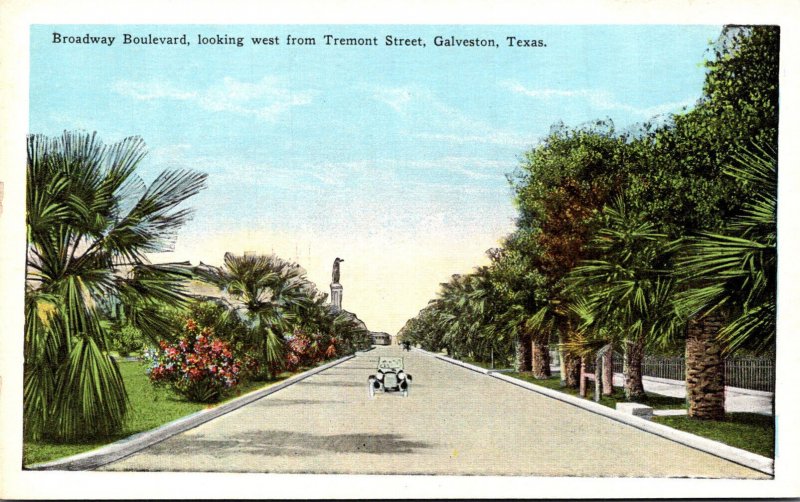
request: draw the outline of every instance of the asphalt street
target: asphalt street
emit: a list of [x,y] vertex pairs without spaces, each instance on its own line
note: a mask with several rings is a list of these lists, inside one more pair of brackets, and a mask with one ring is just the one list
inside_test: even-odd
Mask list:
[[[101,468],[116,471],[193,471],[240,472],[372,474],[417,474],[636,477],[768,478],[759,472],[598,415],[585,410],[417,352],[403,352],[397,347],[379,347],[209,422]],[[367,380],[381,355],[401,355],[413,380],[408,398],[397,394],[368,395]]]

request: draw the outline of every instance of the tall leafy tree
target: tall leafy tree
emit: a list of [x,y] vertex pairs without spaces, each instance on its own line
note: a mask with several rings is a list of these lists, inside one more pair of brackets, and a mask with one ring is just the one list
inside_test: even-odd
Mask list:
[[705,65],[708,71],[704,82],[702,98],[689,110],[675,115],[661,127],[642,131],[637,142],[643,157],[635,176],[639,182],[629,188],[636,191],[627,199],[638,209],[648,214],[658,230],[676,238],[700,231],[715,231],[728,219],[740,211],[749,194],[736,180],[724,174],[725,167],[733,162],[742,147],[755,143],[770,151],[777,151],[778,131],[778,105],[780,28],[776,26],[726,26],[717,41],[710,49],[710,56]]
[[[631,150],[627,146],[628,136],[617,134],[611,122],[598,121],[585,127],[570,129],[558,125],[541,145],[526,153],[520,167],[511,177],[519,209],[518,228],[529,235],[535,243],[529,251],[534,268],[546,278],[543,288],[548,301],[536,319],[541,322],[554,324],[562,348],[575,336],[579,320],[574,316],[570,307],[573,300],[567,290],[565,279],[568,273],[584,259],[589,258],[587,244],[600,223],[599,215],[603,205],[621,191],[625,184]],[[562,384],[577,388],[581,362],[576,355],[562,351],[561,364]]]
[[190,275],[184,264],[150,264],[146,253],[169,251],[177,231],[192,213],[179,205],[205,187],[206,175],[186,170],[164,171],[148,186],[134,173],[146,152],[144,141],[134,136],[107,147],[92,134],[67,132],[55,139],[33,134],[27,139],[27,190],[26,197],[27,259],[24,386],[25,433],[34,439],[45,435],[64,440],[112,433],[121,427],[127,408],[127,397],[117,365],[109,355],[108,304],[123,310],[134,326],[152,338],[160,337],[159,328],[170,325],[159,304],[180,305],[185,298],[182,282]]

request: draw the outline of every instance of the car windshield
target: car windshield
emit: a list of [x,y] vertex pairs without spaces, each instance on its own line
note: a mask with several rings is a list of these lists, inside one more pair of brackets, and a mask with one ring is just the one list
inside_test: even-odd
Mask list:
[[380,370],[393,370],[395,371],[403,369],[403,357],[379,357],[378,368]]

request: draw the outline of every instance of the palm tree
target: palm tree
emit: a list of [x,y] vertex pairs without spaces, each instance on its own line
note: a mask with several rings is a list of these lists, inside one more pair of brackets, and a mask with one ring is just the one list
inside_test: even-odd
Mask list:
[[[618,198],[613,205],[604,209],[605,223],[590,244],[596,258],[584,261],[570,273],[571,287],[586,297],[583,317],[585,332],[604,344],[610,342],[622,345],[624,354],[625,394],[628,400],[639,400],[645,398],[641,369],[646,341],[658,338],[665,340],[675,336],[682,325],[672,301],[675,289],[671,261],[677,249],[677,244],[666,241],[666,236],[655,231],[653,224],[628,210],[623,199]],[[609,339],[612,325],[620,327],[621,331],[617,340]]]
[[439,312],[437,308],[436,300],[429,303],[425,308],[421,309],[417,316],[409,320],[397,335],[404,340],[414,344],[419,344],[423,349],[434,352],[440,352],[444,347],[443,340],[443,332],[437,319]]
[[366,329],[355,320],[352,315],[345,312],[334,313],[330,312],[329,317],[331,320],[328,332],[330,338],[328,348],[334,347],[335,351],[325,354],[329,357],[333,357],[336,355],[343,355],[355,353],[355,351],[367,349],[371,344],[371,337],[368,330]]
[[250,324],[253,341],[262,364],[262,376],[270,378],[283,367],[284,335],[290,334],[299,321],[299,312],[313,302],[313,285],[306,279],[305,272],[299,265],[284,260],[274,255],[236,255],[228,252],[224,256],[224,266],[220,268],[201,264],[196,270],[200,277],[217,286],[231,298],[233,309],[242,312]]
[[160,304],[180,305],[185,298],[182,282],[190,275],[184,264],[150,265],[146,253],[168,251],[177,231],[191,215],[190,209],[177,209],[180,204],[204,188],[206,175],[184,170],[162,172],[149,187],[134,172],[146,152],[144,141],[134,136],[108,147],[91,134],[65,132],[60,138],[31,135],[27,140],[27,174],[26,223],[27,235],[24,366],[24,403],[26,436],[36,439],[46,435],[62,440],[113,433],[121,427],[127,408],[127,396],[117,365],[108,354],[110,333],[105,313],[107,305],[116,303],[134,326],[153,339],[160,336],[159,330],[170,323]]
[[757,147],[754,152],[744,152],[736,158],[737,163],[727,168],[726,173],[731,176],[751,194],[751,200],[745,204],[741,214],[731,219],[721,233],[703,233],[686,241],[683,258],[679,263],[680,277],[690,288],[679,298],[679,307],[693,318],[687,330],[687,389],[690,416],[702,419],[718,419],[724,417],[724,355],[742,347],[763,351],[774,344],[776,328],[777,235],[777,160],[774,154]]

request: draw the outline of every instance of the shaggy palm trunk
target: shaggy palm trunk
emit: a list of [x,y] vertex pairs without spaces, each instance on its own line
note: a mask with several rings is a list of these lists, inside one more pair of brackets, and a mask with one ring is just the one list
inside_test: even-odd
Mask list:
[[563,381],[564,385],[569,388],[579,388],[581,367],[581,358],[566,352],[563,355],[565,369],[565,373]]
[[642,374],[642,364],[644,353],[644,341],[641,337],[634,340],[626,340],[625,344],[623,370],[624,376],[624,392],[627,401],[639,401],[645,399],[645,392],[643,387]]
[[570,339],[571,329],[571,324],[569,320],[564,320],[559,323],[558,335],[560,344],[559,349],[560,355],[561,381],[561,385],[565,387],[577,389],[579,386],[581,363],[580,365],[580,357],[571,354],[563,349],[563,344]]
[[518,372],[530,372],[532,363],[532,344],[531,335],[528,333],[523,333],[516,339],[516,347],[515,370]]
[[537,336],[533,343],[532,364],[532,372],[534,377],[538,379],[546,379],[551,377],[550,364],[551,363],[550,358],[549,347],[546,339],[542,340]]
[[716,336],[722,325],[722,317],[715,313],[700,319],[693,319],[689,321],[687,329],[686,352],[686,381],[688,405],[688,416],[696,419],[719,420],[724,418],[725,410],[725,389],[724,360],[721,353],[722,347]]
[[602,356],[602,394],[605,396],[609,396],[613,394],[613,349],[609,348]]

